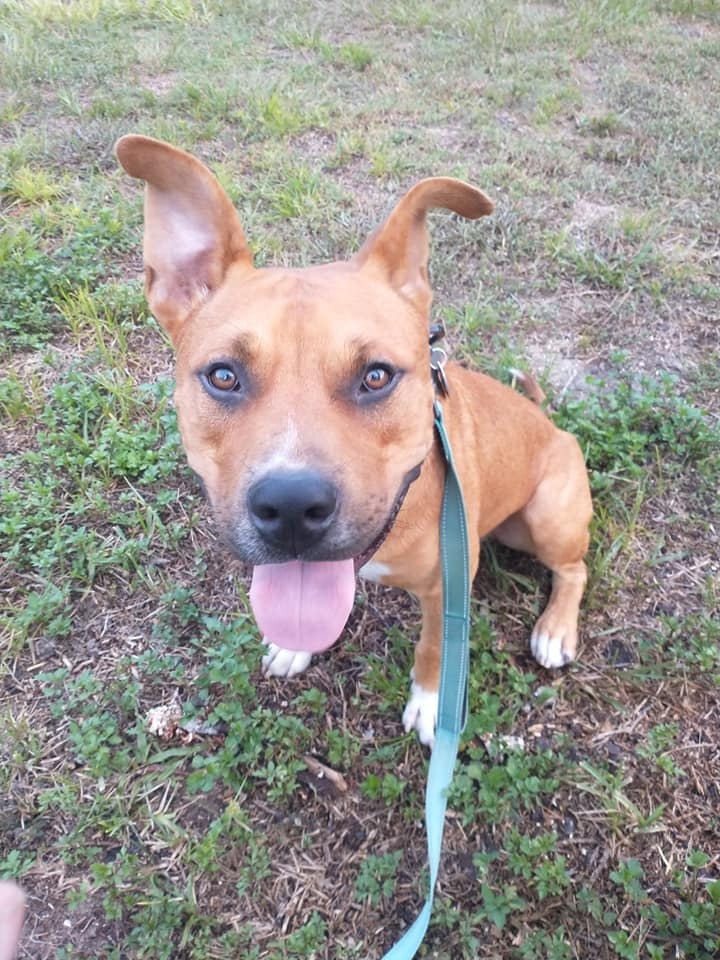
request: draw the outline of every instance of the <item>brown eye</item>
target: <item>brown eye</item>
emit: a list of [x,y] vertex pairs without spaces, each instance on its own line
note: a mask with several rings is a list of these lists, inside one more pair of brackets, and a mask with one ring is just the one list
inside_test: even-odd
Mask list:
[[231,368],[227,366],[220,365],[212,368],[207,375],[208,381],[212,387],[219,391],[226,392],[230,392],[239,389],[240,384],[237,376]]
[[393,374],[387,367],[381,366],[376,366],[368,369],[364,375],[362,382],[364,388],[369,391],[375,392],[381,390],[389,385],[393,378]]

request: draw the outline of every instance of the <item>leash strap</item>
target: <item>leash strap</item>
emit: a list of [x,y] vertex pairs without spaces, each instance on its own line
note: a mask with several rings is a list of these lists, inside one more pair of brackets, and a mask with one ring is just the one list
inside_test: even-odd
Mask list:
[[411,960],[421,945],[429,924],[440,860],[448,790],[451,784],[460,737],[467,719],[469,644],[470,567],[467,522],[464,502],[444,424],[441,405],[434,401],[435,424],[446,461],[447,468],[440,523],[440,540],[443,592],[443,627],[438,715],[434,745],[429,765],[425,809],[430,878],[428,898],[421,912],[406,933],[384,956],[381,960]]

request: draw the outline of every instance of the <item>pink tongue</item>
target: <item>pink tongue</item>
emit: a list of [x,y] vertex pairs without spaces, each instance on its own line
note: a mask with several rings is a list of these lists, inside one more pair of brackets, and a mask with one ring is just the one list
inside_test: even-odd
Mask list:
[[337,640],[351,612],[355,597],[355,572],[353,559],[332,562],[313,562],[293,561],[288,563],[260,565],[255,567],[249,596],[256,620],[266,642],[288,650],[314,652],[325,650]]

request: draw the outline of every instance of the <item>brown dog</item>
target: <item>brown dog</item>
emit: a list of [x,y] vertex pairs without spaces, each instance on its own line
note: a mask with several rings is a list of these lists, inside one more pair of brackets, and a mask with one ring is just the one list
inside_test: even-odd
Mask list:
[[[433,428],[434,387],[429,364],[428,315],[432,295],[428,280],[426,210],[442,206],[470,219],[492,213],[492,202],[476,188],[448,178],[425,179],[410,190],[351,260],[300,269],[255,269],[238,215],[215,178],[197,159],[162,142],[132,134],[119,140],[115,152],[127,173],[146,182],[144,250],[147,298],[155,315],[171,336],[177,351],[177,409],[183,441],[191,467],[201,477],[225,540],[239,558],[255,566],[250,600],[269,651],[263,662],[267,672],[288,677],[307,668],[313,652],[329,647],[340,635],[354,602],[356,573],[411,591],[420,599],[423,619],[404,724],[429,745],[434,736],[441,639],[441,582],[438,527],[445,468]],[[592,508],[583,458],[574,437],[557,429],[529,399],[485,376],[448,364],[449,397],[443,400],[444,415],[463,489],[469,522],[473,576],[477,568],[481,537],[491,534],[511,547],[533,553],[554,572],[551,599],[530,636],[533,655],[546,667],[560,667],[575,656],[578,610],[586,578],[584,561]]]

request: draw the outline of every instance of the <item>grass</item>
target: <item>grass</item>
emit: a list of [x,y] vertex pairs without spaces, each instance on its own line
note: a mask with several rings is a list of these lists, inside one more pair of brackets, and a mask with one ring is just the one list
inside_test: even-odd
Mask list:
[[[526,638],[549,586],[537,564],[488,543],[475,595],[469,725],[458,760],[437,903],[422,956],[435,959],[712,958],[720,952],[720,892],[717,723],[720,718],[720,587],[717,554],[720,388],[717,341],[718,125],[720,22],[713,0],[569,0],[548,4],[397,1],[349,9],[330,3],[247,2],[168,0],[0,0],[3,71],[0,83],[0,419],[0,877],[20,877],[31,899],[21,957],[60,960],[378,958],[411,922],[424,898],[423,751],[400,726],[418,614],[407,597],[370,587],[360,595],[343,642],[293,683],[262,678],[258,634],[248,614],[245,571],[231,565],[182,456],[172,404],[172,356],[141,296],[140,191],[118,171],[110,149],[120,133],[142,131],[189,147],[213,167],[236,204],[259,263],[300,264],[350,255],[408,185],[427,174],[453,174],[475,182],[497,200],[496,215],[481,225],[434,217],[432,271],[437,307],[455,355],[502,378],[511,366],[533,370],[551,395],[557,422],[576,434],[586,454],[596,506],[579,663],[551,675],[530,660]],[[157,706],[172,718],[163,737],[147,721]],[[340,777],[318,776],[318,761]]]

